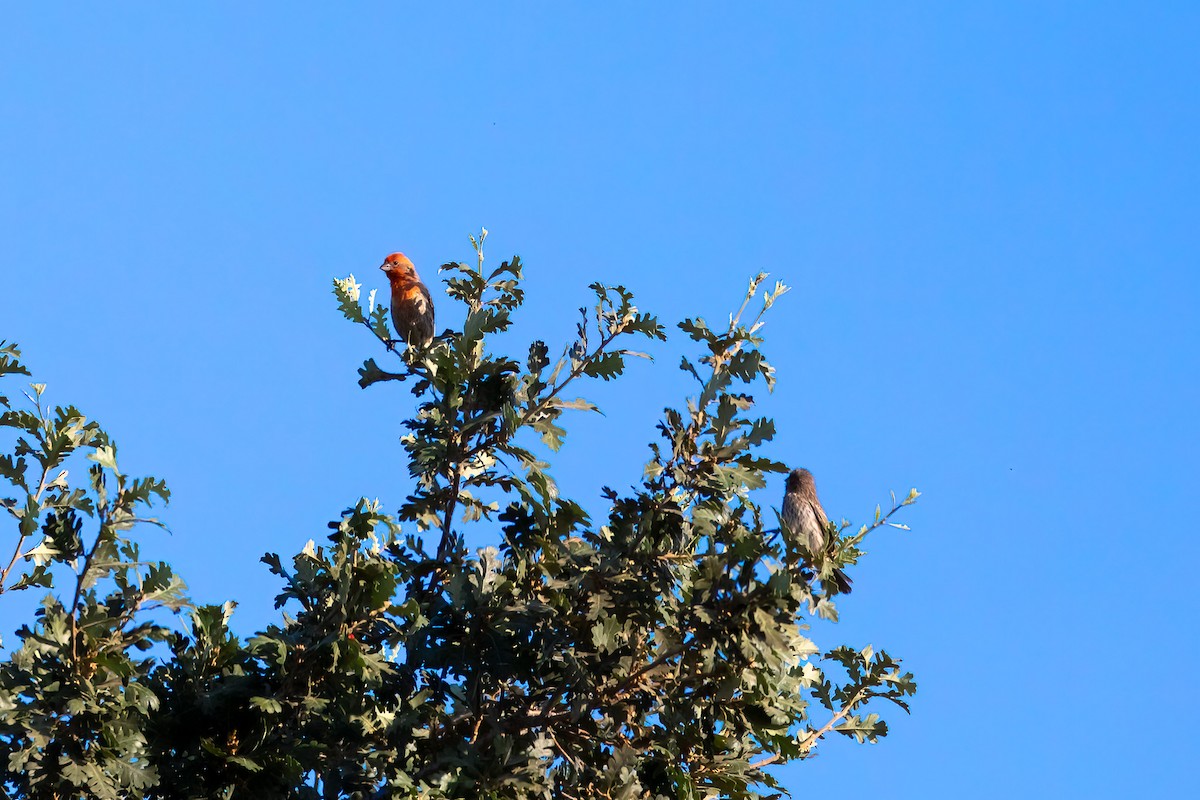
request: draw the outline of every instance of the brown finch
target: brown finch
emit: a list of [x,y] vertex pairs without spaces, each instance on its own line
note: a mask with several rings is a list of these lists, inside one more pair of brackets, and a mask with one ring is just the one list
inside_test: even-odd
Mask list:
[[[798,544],[809,552],[809,565],[817,568],[817,560],[823,560],[827,554],[827,531],[828,519],[816,495],[814,479],[809,470],[801,468],[791,472],[787,480],[781,517],[784,527],[785,537],[790,533],[791,537],[801,537],[797,543],[792,538],[784,538],[791,545]],[[832,579],[841,594],[851,593],[850,579],[841,569],[835,568],[832,573]]]
[[429,290],[419,278],[412,262],[401,252],[389,254],[380,268],[387,275],[391,289],[391,315],[398,339],[411,348],[423,348],[431,342],[434,334],[434,308]]

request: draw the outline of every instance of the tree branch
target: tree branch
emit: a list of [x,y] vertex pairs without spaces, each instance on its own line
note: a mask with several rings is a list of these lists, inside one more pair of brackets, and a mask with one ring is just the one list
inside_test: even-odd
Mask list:
[[100,528],[95,541],[85,557],[82,569],[77,577],[76,585],[70,609],[70,629],[72,666],[73,668],[77,658],[77,642],[78,620],[77,609],[84,582],[93,562],[94,557],[103,538],[104,528],[107,523],[107,515],[105,509],[99,509]]
[[[818,741],[851,713],[854,708],[864,699],[864,694],[868,691],[866,687],[862,687],[855,694],[822,728],[813,731],[800,742],[801,758],[805,758]],[[749,765],[751,769],[757,769],[767,766],[780,760],[782,756],[779,752]]]
[[584,358],[575,368],[535,406],[529,409],[519,420],[517,427],[524,427],[535,416],[544,411],[546,406],[571,382],[582,375],[584,368],[595,360],[605,349],[613,341],[624,332],[624,328],[618,328],[603,338],[595,350]]
[[[0,570],[0,595],[7,589],[5,584],[10,573],[21,556],[21,548],[28,535],[21,533],[18,539],[11,558],[7,566]],[[41,495],[45,489],[46,483],[51,466],[47,464],[43,469],[38,488],[32,498],[39,511]],[[9,509],[16,516],[15,510]]]

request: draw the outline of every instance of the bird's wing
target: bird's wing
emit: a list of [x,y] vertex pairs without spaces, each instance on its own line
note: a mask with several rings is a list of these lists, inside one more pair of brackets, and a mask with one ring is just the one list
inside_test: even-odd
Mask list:
[[809,547],[815,556],[824,552],[826,543],[827,518],[819,502],[810,501],[805,502],[807,516],[812,530],[807,531],[809,538]]
[[822,507],[819,502],[810,501],[809,504],[811,510],[823,531],[827,528],[828,519]]
[[428,314],[430,322],[430,328],[434,328],[434,306],[431,294],[426,286],[423,282],[418,284],[421,295],[428,308]]

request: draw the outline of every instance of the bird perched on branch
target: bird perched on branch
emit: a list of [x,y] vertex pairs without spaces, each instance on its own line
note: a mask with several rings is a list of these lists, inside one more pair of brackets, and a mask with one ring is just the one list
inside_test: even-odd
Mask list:
[[[808,551],[811,566],[819,570],[820,562],[826,557],[828,541],[827,534],[828,519],[817,497],[812,473],[808,469],[801,468],[792,471],[787,480],[781,516],[784,526],[785,535],[790,532],[792,539],[788,539],[788,544]],[[851,592],[850,579],[840,568],[834,568],[832,578],[840,593],[847,594]]]
[[391,289],[391,313],[398,341],[403,341],[411,348],[423,348],[431,342],[434,334],[434,308],[429,290],[420,279],[412,262],[401,252],[389,254],[380,268],[387,275]]

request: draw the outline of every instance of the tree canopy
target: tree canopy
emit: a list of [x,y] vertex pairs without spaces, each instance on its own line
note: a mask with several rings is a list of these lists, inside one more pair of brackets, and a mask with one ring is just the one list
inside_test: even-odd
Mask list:
[[[416,404],[401,433],[409,474],[395,476],[403,496],[392,511],[363,497],[329,524],[329,534],[290,558],[268,553],[262,560],[279,581],[280,622],[244,639],[231,627],[232,606],[193,605],[172,566],[142,559],[135,533],[170,496],[164,481],[122,473],[113,439],[74,406],[50,407],[41,383],[15,398],[9,389],[27,370],[15,345],[0,342],[0,497],[13,548],[0,558],[0,596],[30,589],[47,593],[33,617],[9,638],[0,668],[0,763],[5,796],[16,798],[757,798],[784,795],[772,768],[805,757],[832,732],[871,743],[888,733],[880,712],[890,704],[906,709],[916,683],[887,652],[869,647],[820,647],[807,635],[809,618],[837,619],[835,569],[850,570],[864,556],[866,538],[919,496],[915,489],[857,529],[830,522],[828,551],[808,554],[789,544],[763,488],[788,467],[759,453],[777,430],[772,419],[756,416],[753,392],[774,387],[775,372],[763,353],[762,319],[787,288],[758,274],[726,326],[691,317],[677,324],[696,350],[679,365],[694,382],[694,393],[663,413],[639,486],[603,489],[603,515],[589,516],[585,502],[561,496],[548,464],[567,436],[568,413],[597,410],[575,392],[589,380],[618,381],[643,342],[666,339],[667,329],[623,287],[592,283],[593,299],[564,348],[536,341],[516,353],[502,351],[496,336],[513,328],[524,299],[520,258],[485,266],[484,233],[473,239],[475,262],[443,264],[445,293],[466,311],[461,329],[442,331],[427,348],[389,351],[388,311],[351,276],[333,282],[339,310],[350,322],[363,326],[380,351],[358,370],[364,389],[408,388]],[[493,544],[473,551],[464,544],[468,526],[477,526]]]

